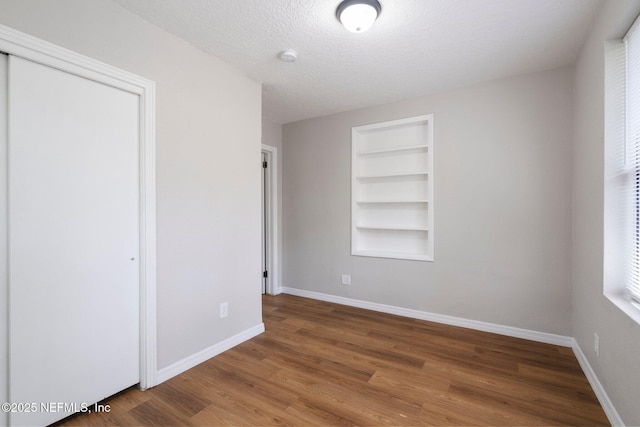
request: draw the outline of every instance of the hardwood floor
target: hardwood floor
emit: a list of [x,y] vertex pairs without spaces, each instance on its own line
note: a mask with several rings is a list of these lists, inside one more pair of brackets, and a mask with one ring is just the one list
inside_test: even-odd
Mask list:
[[571,349],[519,339],[390,315],[287,295],[263,297],[263,312],[266,332],[148,391],[128,390],[103,402],[111,407],[111,412],[76,415],[64,421],[64,425],[292,425],[300,426],[333,425],[610,425]]

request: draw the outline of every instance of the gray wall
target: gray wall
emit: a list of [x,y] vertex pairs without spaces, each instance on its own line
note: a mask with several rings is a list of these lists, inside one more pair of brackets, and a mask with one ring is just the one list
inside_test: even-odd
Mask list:
[[[573,190],[574,207],[573,212],[573,334],[626,425],[640,425],[640,410],[638,406],[640,393],[640,370],[638,366],[640,351],[640,326],[603,296],[604,150],[604,42],[622,37],[640,10],[640,1],[606,1],[583,47],[575,67],[575,128]],[[600,336],[600,357],[593,351],[593,333]]]
[[[566,68],[491,82],[447,93],[286,124],[283,130],[284,182],[283,186],[284,260],[283,286],[545,332],[571,335],[571,262],[572,70]],[[434,112],[435,146],[435,263],[350,256],[350,213],[351,127]],[[352,275],[351,286],[340,285],[340,274]]]
[[282,148],[282,125],[269,122],[263,120],[262,125],[262,143],[268,145],[276,147],[279,152]]
[[[157,277],[158,367],[163,368],[261,323],[260,238],[260,171],[259,167],[261,134],[261,86],[231,67],[128,12],[110,1],[98,0],[1,0],[0,5],[0,23],[155,81],[157,86]],[[229,318],[218,319],[218,305],[224,301],[229,301]]]

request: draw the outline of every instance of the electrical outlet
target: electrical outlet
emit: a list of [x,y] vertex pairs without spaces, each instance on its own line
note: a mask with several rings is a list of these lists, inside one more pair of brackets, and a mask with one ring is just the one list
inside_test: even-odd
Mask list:
[[228,302],[224,302],[220,304],[220,315],[219,313],[220,318],[226,318],[228,315]]
[[597,333],[594,333],[594,340],[593,344],[594,348],[594,351],[597,357],[599,357],[600,350],[599,347],[599,337]]
[[344,285],[350,285],[351,283],[351,279],[350,275],[342,275],[342,279],[341,283]]

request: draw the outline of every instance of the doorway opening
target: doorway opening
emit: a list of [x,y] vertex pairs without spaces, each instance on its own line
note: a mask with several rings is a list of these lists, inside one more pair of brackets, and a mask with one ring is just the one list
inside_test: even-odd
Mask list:
[[277,183],[277,148],[263,144],[261,155],[261,200],[262,224],[261,228],[262,232],[262,294],[277,295],[279,290],[278,222]]

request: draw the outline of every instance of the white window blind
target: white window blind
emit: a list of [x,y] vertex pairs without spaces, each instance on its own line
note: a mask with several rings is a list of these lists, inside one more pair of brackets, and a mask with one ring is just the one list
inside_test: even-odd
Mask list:
[[631,298],[640,303],[640,17],[630,29],[624,39],[626,54],[626,80],[625,101],[626,105],[625,118],[625,167],[628,178],[629,190],[627,194],[630,199],[626,205],[631,209],[632,225],[630,232],[632,238],[629,247],[631,252],[629,257],[631,273],[627,285]]

